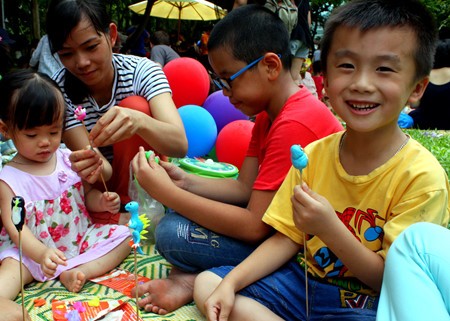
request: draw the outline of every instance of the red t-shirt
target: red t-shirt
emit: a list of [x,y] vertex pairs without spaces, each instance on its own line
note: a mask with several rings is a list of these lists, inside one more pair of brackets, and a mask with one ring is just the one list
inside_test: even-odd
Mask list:
[[293,95],[287,100],[280,113],[272,123],[265,111],[257,115],[254,126],[251,139],[246,157],[258,157],[259,166],[259,173],[253,185],[253,189],[258,190],[268,190],[272,191],[278,189],[292,164],[290,158],[290,147],[294,144],[299,144],[303,147],[314,141],[333,133],[343,130],[342,125],[326,106],[309,92],[307,88],[301,88],[298,92]]

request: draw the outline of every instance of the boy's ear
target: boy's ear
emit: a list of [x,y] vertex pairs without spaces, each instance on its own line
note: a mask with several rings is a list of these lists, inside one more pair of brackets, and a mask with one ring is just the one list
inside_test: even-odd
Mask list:
[[429,76],[423,78],[423,79],[416,83],[415,87],[408,100],[409,103],[414,103],[418,102],[421,98],[429,82]]
[[269,80],[273,80],[277,78],[283,68],[283,66],[281,60],[276,53],[266,53],[262,61],[263,61],[266,70],[268,75]]

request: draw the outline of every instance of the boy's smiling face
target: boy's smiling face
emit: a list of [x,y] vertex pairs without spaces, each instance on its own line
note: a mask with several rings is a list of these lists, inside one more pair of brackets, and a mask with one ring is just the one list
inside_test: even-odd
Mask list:
[[418,81],[414,80],[416,68],[413,56],[417,45],[416,36],[410,28],[391,28],[383,27],[363,32],[356,28],[340,27],[336,29],[327,59],[327,69],[325,85],[332,107],[352,129],[363,132],[368,132],[386,126],[397,126],[398,115],[408,102],[417,101],[421,96],[428,82],[428,78]]

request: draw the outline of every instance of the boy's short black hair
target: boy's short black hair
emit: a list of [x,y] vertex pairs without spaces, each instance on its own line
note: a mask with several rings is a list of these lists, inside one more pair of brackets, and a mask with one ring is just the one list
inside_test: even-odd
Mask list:
[[433,65],[434,54],[436,46],[437,36],[437,30],[433,16],[421,2],[417,0],[353,0],[342,6],[335,9],[330,16],[326,23],[322,41],[321,58],[323,72],[327,73],[327,58],[335,31],[338,27],[343,26],[354,28],[359,28],[362,32],[384,27],[409,27],[416,35],[417,42],[415,45],[416,50],[413,56],[416,67],[415,81],[428,75]]
[[280,54],[284,69],[289,69],[291,61],[289,47],[289,35],[285,26],[279,17],[269,10],[257,4],[251,4],[234,9],[215,25],[210,35],[208,42],[208,50],[210,51],[222,47],[228,50],[237,59],[249,63],[269,52]]

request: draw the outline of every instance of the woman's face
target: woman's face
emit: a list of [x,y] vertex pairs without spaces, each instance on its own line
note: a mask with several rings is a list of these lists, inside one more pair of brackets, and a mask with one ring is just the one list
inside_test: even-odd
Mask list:
[[57,52],[61,61],[67,70],[89,87],[91,91],[105,83],[112,83],[113,76],[112,53],[112,47],[115,42],[117,30],[115,24],[110,24],[110,33],[98,33],[94,28],[89,19],[83,18],[76,27],[74,27],[66,40],[63,44],[62,49]]

